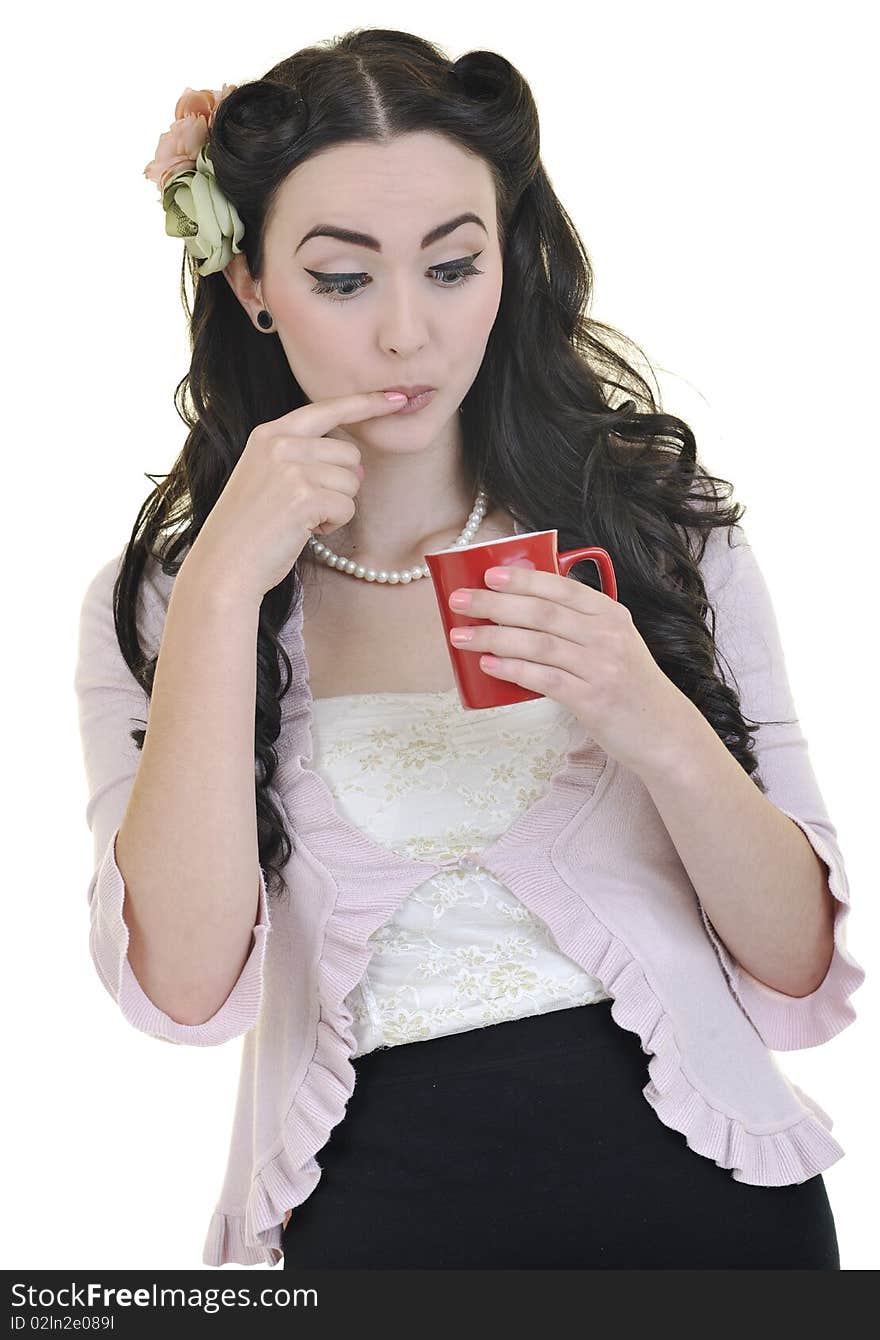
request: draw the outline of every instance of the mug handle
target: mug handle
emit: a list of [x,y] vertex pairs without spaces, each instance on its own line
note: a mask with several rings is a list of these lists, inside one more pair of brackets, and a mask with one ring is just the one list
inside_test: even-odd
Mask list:
[[576,563],[585,559],[593,559],[597,564],[602,592],[612,599],[617,601],[617,586],[612,561],[607,551],[598,547],[590,547],[557,553],[557,558],[560,574],[567,577],[570,570]]

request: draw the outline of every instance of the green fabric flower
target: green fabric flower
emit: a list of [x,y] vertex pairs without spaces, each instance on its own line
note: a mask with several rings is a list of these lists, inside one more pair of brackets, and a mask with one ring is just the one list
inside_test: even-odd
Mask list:
[[173,175],[162,190],[162,204],[165,211],[167,235],[182,238],[190,255],[202,263],[197,268],[200,276],[218,272],[225,268],[233,254],[241,251],[239,244],[244,232],[244,226],[234,206],[225,196],[217,183],[207,144],[199,149],[194,170],[188,169]]

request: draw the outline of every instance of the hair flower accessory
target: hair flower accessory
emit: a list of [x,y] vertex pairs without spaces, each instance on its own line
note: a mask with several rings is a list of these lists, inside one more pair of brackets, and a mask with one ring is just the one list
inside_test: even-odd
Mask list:
[[190,255],[200,262],[197,273],[205,275],[222,270],[240,247],[244,226],[235,208],[218,187],[207,140],[217,107],[238,86],[224,84],[220,91],[186,89],[176,103],[174,124],[159,139],[154,157],[144,169],[144,175],[158,186],[166,219],[166,235],[182,238]]

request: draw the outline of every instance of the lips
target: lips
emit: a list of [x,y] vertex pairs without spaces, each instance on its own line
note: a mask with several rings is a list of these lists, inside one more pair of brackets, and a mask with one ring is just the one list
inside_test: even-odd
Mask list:
[[400,392],[406,394],[409,400],[425,392],[436,389],[431,386],[426,384],[420,384],[409,386],[390,386],[381,389],[386,392]]

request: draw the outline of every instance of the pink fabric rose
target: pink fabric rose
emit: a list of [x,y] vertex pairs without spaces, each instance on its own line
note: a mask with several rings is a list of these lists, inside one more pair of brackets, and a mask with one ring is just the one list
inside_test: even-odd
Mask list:
[[178,171],[195,171],[199,150],[204,146],[219,103],[238,86],[224,84],[221,90],[195,90],[188,87],[178,100],[175,109],[175,119],[169,130],[161,135],[153,158],[144,169],[144,176],[156,183],[161,194],[169,178]]

